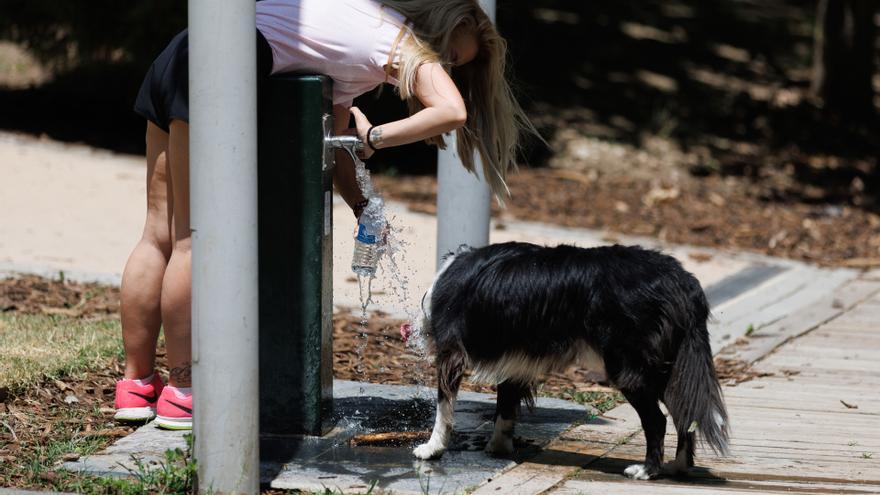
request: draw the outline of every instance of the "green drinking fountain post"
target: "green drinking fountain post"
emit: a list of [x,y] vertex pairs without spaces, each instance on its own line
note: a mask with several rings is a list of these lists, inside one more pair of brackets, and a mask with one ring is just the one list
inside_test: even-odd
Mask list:
[[332,143],[326,143],[332,129],[331,80],[324,76],[283,75],[271,77],[261,83],[259,102],[258,164],[259,252],[259,332],[260,432],[263,437],[280,437],[294,435],[322,435],[332,428],[332,187],[333,155]]

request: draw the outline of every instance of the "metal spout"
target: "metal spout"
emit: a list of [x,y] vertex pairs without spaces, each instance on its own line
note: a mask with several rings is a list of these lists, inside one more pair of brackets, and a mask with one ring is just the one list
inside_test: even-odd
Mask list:
[[329,135],[324,138],[325,146],[331,149],[343,149],[350,155],[353,161],[357,162],[358,160],[356,152],[364,149],[364,143],[357,136],[345,135]]

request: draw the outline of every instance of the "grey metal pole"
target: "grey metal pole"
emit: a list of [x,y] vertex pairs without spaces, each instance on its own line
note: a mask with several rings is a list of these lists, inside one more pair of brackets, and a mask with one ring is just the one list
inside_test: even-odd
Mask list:
[[255,6],[254,0],[229,0],[221,4],[208,0],[189,0],[190,175],[191,179],[193,367],[195,457],[198,463],[199,493],[250,494],[259,492],[258,411],[258,286],[257,149]]
[[[447,136],[447,149],[438,151],[437,235],[437,266],[440,267],[440,258],[462,244],[478,247],[487,245],[489,241],[489,234],[491,195],[489,186],[484,177],[479,157],[476,157],[477,177],[469,173],[464,169],[456,152],[455,139]],[[490,17],[495,20],[495,0],[480,0],[480,4]]]

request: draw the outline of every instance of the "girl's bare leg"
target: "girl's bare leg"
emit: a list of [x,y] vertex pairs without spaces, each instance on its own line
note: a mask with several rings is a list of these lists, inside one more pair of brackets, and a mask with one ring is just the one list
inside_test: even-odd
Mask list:
[[173,206],[171,200],[171,189],[167,168],[169,135],[153,123],[147,122],[146,138],[147,178],[146,184],[147,196],[147,214],[142,236],[129,257],[123,273],[121,291],[121,319],[125,357],[125,367],[124,378],[129,379],[143,379],[153,373],[157,340],[161,324],[160,299],[163,279],[172,248],[172,222]]
[[173,195],[174,212],[173,221],[174,240],[170,258],[162,281],[161,298],[161,313],[166,343],[168,363],[170,371],[169,383],[176,387],[191,387],[191,246],[189,184],[189,146],[188,123],[174,119],[171,123],[168,150],[168,159]]

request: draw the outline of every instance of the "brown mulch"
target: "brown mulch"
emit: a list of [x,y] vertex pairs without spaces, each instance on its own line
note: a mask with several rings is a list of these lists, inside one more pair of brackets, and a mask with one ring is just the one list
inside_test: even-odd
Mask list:
[[[339,313],[334,316],[333,350],[334,354],[334,376],[339,379],[353,380],[387,384],[422,385],[434,387],[436,383],[435,369],[431,360],[422,356],[402,341],[399,330],[400,326],[404,321],[389,318],[378,311],[370,317],[365,329],[361,324],[360,314]],[[612,389],[594,381],[587,370],[572,368],[563,373],[555,373],[547,376],[541,389],[542,395],[558,396],[569,392],[608,392]],[[461,387],[465,390],[494,394],[494,387],[465,380]]]
[[[335,378],[379,383],[412,385],[417,384],[433,386],[436,378],[432,361],[404,343],[398,330],[404,321],[391,318],[379,311],[371,314],[366,325],[362,326],[360,314],[341,312],[333,317],[334,372]],[[56,313],[61,310],[68,310],[81,317],[117,314],[120,294],[117,288],[91,283],[49,280],[34,275],[0,280],[0,309],[21,313]],[[115,363],[113,369],[90,374],[89,380],[61,388],[60,384],[49,384],[51,389],[55,388],[95,400],[105,399],[110,402],[98,405],[112,407],[113,377],[121,376],[121,363]],[[548,375],[542,390],[544,394],[557,395],[569,391],[607,391],[612,389],[594,381],[596,377],[579,368],[572,368],[563,373]],[[747,363],[719,357],[715,362],[721,382],[736,383],[764,375],[751,370]],[[492,387],[466,381],[462,387],[466,390],[492,393]],[[159,370],[164,370],[164,348],[157,350]],[[0,400],[0,413],[4,406]]]
[[[0,473],[0,486],[64,489],[64,478],[51,469],[52,462],[60,460],[73,461],[80,457],[74,452],[49,453],[47,447],[51,442],[68,441],[79,443],[89,440],[105,446],[134,431],[136,425],[119,424],[113,420],[115,383],[123,374],[123,362],[114,362],[106,369],[92,370],[72,376],[49,379],[18,394],[0,393]],[[24,275],[19,277],[0,280],[0,311],[21,314],[46,314],[77,318],[105,317],[118,314],[119,292],[117,288],[97,284],[45,279],[37,276]],[[167,376],[164,347],[157,350],[157,368]],[[32,469],[34,463],[44,467],[38,472]]]
[[752,364],[741,360],[729,358],[716,357],[714,361],[717,376],[719,381],[726,386],[735,386],[741,383],[747,382],[757,378],[773,376],[775,373],[759,371],[753,368]]
[[[510,178],[509,185],[512,195],[503,211],[493,202],[494,215],[502,221],[507,218],[550,223],[565,226],[606,230],[609,243],[616,241],[614,233],[654,237],[667,242],[750,251],[827,265],[862,268],[880,265],[880,215],[867,209],[845,204],[813,203],[802,199],[811,192],[805,185],[800,192],[801,200],[785,199],[796,197],[792,190],[798,186],[778,176],[755,181],[741,177],[690,177],[686,175],[673,180],[655,180],[640,174],[607,174],[569,169],[548,168],[532,169],[524,168]],[[415,211],[436,214],[436,180],[432,177],[389,177],[376,175],[377,188],[388,197],[405,202]]]
[[68,281],[53,280],[31,275],[23,275],[19,277],[0,280],[0,312],[13,311],[24,314],[58,314],[74,317],[97,316],[115,314],[119,309],[119,289],[94,283],[80,283]]
[[[54,484],[62,480],[52,469],[53,461],[75,461],[80,457],[75,451],[50,453],[47,448],[53,442],[71,440],[81,444],[86,439],[98,442],[98,447],[106,446],[134,431],[135,426],[119,424],[113,421],[115,380],[122,375],[121,363],[116,363],[109,369],[92,371],[75,379],[69,378],[49,380],[29,389],[22,395],[7,398],[0,402],[0,419],[3,423],[0,433],[0,485],[10,487],[63,488]],[[37,472],[32,469],[35,463],[44,467]]]
[[[432,363],[407,346],[400,337],[399,329],[403,321],[389,318],[381,312],[375,312],[370,315],[366,328],[361,327],[360,314],[342,313],[334,314],[334,373],[336,378],[392,384],[425,384],[433,386],[435,379]],[[27,275],[0,281],[0,310],[26,314],[61,314],[77,317],[117,314],[119,305],[119,289],[91,283],[51,280],[35,276]],[[588,391],[604,389],[587,378],[584,370],[573,369],[566,373],[549,376],[544,388],[545,394],[561,393],[566,390]],[[465,382],[465,390],[491,392],[491,387]],[[164,349],[159,349],[160,358],[164,358]]]

